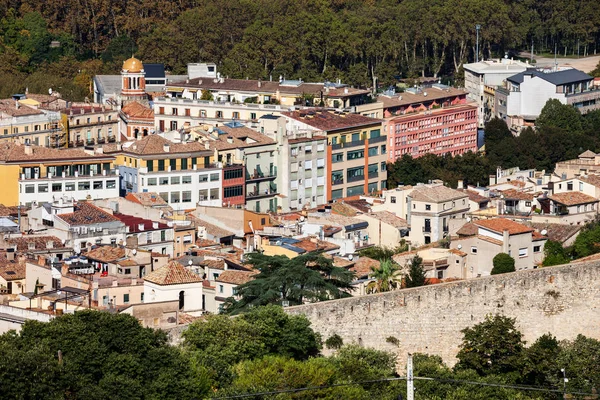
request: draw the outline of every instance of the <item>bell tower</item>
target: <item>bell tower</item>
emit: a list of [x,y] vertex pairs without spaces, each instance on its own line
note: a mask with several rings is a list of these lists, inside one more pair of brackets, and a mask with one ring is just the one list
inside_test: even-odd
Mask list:
[[145,80],[145,73],[142,62],[134,57],[132,57],[124,62],[121,73],[122,78],[121,99],[121,106],[125,105],[133,101],[136,101],[144,105],[148,105],[147,95],[145,89],[146,85]]

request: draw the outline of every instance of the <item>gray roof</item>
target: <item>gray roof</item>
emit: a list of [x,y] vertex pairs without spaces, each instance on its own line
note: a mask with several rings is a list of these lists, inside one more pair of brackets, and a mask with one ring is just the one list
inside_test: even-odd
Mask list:
[[[122,82],[121,81],[121,75],[97,75],[93,77],[100,94],[105,95],[120,94]],[[178,81],[184,81],[187,79],[187,75],[167,75],[167,84]],[[150,84],[146,86],[146,92],[160,92],[165,90],[164,85],[154,85]]]
[[452,189],[442,185],[441,185],[431,187],[427,186],[418,186],[410,193],[409,197],[416,201],[421,201],[438,203],[457,199],[466,198],[469,196],[467,194],[454,189]]
[[538,77],[547,81],[555,85],[562,85],[566,84],[592,80],[593,77],[577,69],[568,69],[568,70],[546,73],[539,71],[525,71],[507,78],[507,80],[520,85],[524,80],[524,75],[529,75],[533,77]]

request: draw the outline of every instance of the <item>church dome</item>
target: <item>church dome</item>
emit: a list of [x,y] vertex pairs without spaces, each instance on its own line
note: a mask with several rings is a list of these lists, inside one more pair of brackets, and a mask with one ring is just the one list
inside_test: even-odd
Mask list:
[[142,62],[134,57],[132,57],[124,62],[122,69],[125,71],[132,73],[138,73],[142,71],[143,70],[143,66]]

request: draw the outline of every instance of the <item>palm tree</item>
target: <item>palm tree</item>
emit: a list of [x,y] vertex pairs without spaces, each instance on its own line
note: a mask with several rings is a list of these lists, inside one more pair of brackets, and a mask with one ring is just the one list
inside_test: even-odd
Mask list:
[[402,283],[402,274],[399,265],[389,259],[386,259],[382,261],[381,260],[379,268],[371,267],[372,272],[371,276],[374,280],[369,283],[366,288],[367,293],[382,293],[400,288]]

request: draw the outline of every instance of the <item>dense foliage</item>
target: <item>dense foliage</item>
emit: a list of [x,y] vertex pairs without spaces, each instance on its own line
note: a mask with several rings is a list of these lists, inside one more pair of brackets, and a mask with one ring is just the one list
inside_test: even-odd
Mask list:
[[402,286],[402,273],[398,264],[391,260],[387,259],[380,262],[380,267],[371,267],[371,272],[370,276],[373,280],[366,285],[366,293],[381,293],[397,289]]
[[226,307],[226,311],[234,314],[246,311],[252,308],[269,304],[283,305],[285,301],[289,305],[298,305],[308,301],[313,302],[339,298],[349,296],[352,289],[350,284],[354,277],[354,273],[343,268],[334,266],[332,259],[324,257],[321,253],[310,252],[290,259],[286,255],[267,256],[261,253],[252,253],[248,255],[247,262],[260,272],[254,276],[252,280],[237,287],[237,298],[229,298]]
[[491,275],[501,274],[515,271],[515,260],[509,254],[505,253],[498,253],[493,259],[493,267],[491,271]]
[[[131,0],[61,1],[1,0],[0,5],[0,71],[0,95],[23,91],[25,87],[45,92],[42,77],[46,77],[48,84],[68,92],[67,85],[76,85],[80,97],[87,92],[86,75],[103,71],[117,72],[121,62],[134,53],[146,62],[162,62],[174,73],[183,73],[188,62],[215,61],[224,75],[241,78],[301,78],[305,80],[339,79],[355,85],[370,85],[375,76],[385,86],[397,77],[446,76],[460,79],[463,63],[475,59],[476,24],[480,24],[480,57],[502,56],[508,51],[529,50],[533,44],[536,52],[551,53],[555,47],[564,55],[595,53],[600,34],[600,15],[598,3],[594,1],[578,2],[574,0],[437,0],[425,2],[418,0],[208,0],[200,2],[195,0]],[[50,47],[52,40],[60,42],[60,47]],[[40,72],[26,79],[24,73]]]
[[585,225],[581,230],[572,245],[565,248],[558,242],[548,241],[545,245],[544,251],[545,255],[543,262],[544,266],[558,265],[567,263],[571,260],[589,256],[600,252],[600,220],[595,220]]
[[415,255],[411,260],[407,267],[407,271],[404,277],[404,287],[409,288],[417,287],[427,285],[428,281],[426,277],[426,272],[422,264],[423,260],[419,255]]

